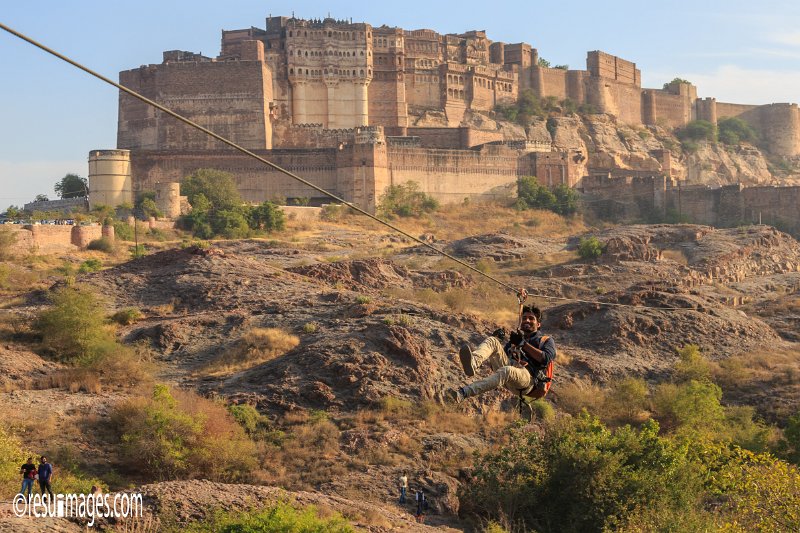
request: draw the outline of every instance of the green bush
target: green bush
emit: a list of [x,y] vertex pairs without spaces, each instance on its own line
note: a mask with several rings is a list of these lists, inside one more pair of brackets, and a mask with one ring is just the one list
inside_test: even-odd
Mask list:
[[702,478],[690,464],[684,448],[658,436],[658,425],[651,421],[637,431],[627,426],[614,431],[608,430],[597,420],[587,415],[547,426],[544,435],[516,430],[511,433],[511,441],[498,451],[486,454],[480,458],[473,472],[473,481],[460,489],[461,512],[486,520],[505,520],[523,530],[575,532],[611,531],[622,528],[635,510],[654,508],[668,510],[675,516],[687,519],[698,511],[697,494],[701,489]]
[[676,135],[680,141],[716,141],[717,135],[717,129],[715,125],[708,121],[702,120],[696,120],[690,122],[685,126],[676,131]]
[[121,240],[126,241],[133,241],[135,237],[134,228],[130,225],[123,221],[118,220],[114,220],[112,224],[114,228],[115,232],[115,237]]
[[146,248],[144,244],[138,244],[129,248],[131,257],[133,259],[144,257],[146,254]]
[[478,458],[471,482],[459,490],[460,512],[481,522],[495,521],[512,530],[579,532],[621,531],[630,533],[648,531],[800,531],[800,471],[795,467],[766,454],[756,454],[733,445],[688,437],[677,439],[658,435],[659,425],[650,420],[639,431],[628,426],[610,431],[597,420],[585,414],[575,419],[564,419],[545,425],[542,433],[512,428],[507,444]]
[[579,243],[578,252],[580,258],[586,260],[594,259],[603,254],[603,244],[595,237],[593,236],[588,238],[582,238]]
[[435,211],[439,206],[438,201],[419,190],[419,184],[415,182],[408,182],[404,184],[389,186],[385,193],[381,196],[378,207],[378,213],[385,217],[390,217],[396,215],[403,217],[416,217],[426,213]]
[[150,479],[166,480],[171,479],[202,478],[218,481],[234,481],[247,479],[257,464],[255,446],[224,406],[187,392],[172,391],[165,385],[156,385],[151,397],[126,400],[117,406],[112,414],[112,426],[119,439],[120,458],[127,468]]
[[551,189],[539,184],[537,178],[528,176],[519,178],[517,184],[518,199],[516,205],[517,209],[545,209],[566,216],[575,214],[578,210],[578,196],[576,191],[564,184],[559,185]]
[[250,233],[250,228],[244,214],[239,210],[230,209],[232,210],[220,210],[215,212],[211,218],[211,227],[215,235],[223,236],[229,239],[238,239],[247,237]]
[[84,363],[107,354],[115,349],[116,343],[114,333],[107,325],[103,307],[95,294],[85,287],[75,286],[67,286],[55,290],[50,296],[51,306],[40,313],[35,323],[35,328],[42,338],[42,347],[66,361]]
[[355,531],[339,513],[327,513],[323,519],[314,506],[309,506],[299,511],[286,503],[279,503],[266,509],[244,513],[240,512],[232,513],[218,512],[200,522],[194,522],[180,528],[189,533],[269,533],[273,532],[298,533],[351,533]]
[[116,312],[111,316],[111,320],[116,323],[125,326],[130,325],[141,319],[142,315],[141,310],[134,308],[126,308],[120,310]]
[[257,206],[251,207],[248,214],[249,225],[251,229],[268,232],[279,231],[284,229],[285,225],[285,217],[284,213],[279,206],[271,202],[267,201]]
[[254,439],[262,439],[268,436],[272,433],[270,421],[268,417],[259,413],[257,409],[251,405],[247,404],[238,404],[234,405],[229,405],[227,409],[236,422],[244,429],[248,436]]
[[87,273],[99,271],[102,267],[102,262],[98,259],[89,259],[83,262],[82,262],[78,270],[79,273]]
[[679,356],[679,360],[675,366],[675,371],[677,380],[683,382],[691,380],[706,380],[710,379],[711,373],[711,366],[707,359],[702,355],[698,346],[692,344],[688,344],[677,350]]
[[552,420],[555,416],[555,411],[553,407],[550,403],[543,399],[538,399],[530,403],[530,405],[534,417],[539,420]]
[[719,140],[726,145],[737,145],[743,142],[754,143],[758,140],[758,136],[755,130],[745,121],[737,117],[722,118],[717,123]]
[[101,251],[106,253],[110,253],[114,251],[114,242],[110,239],[106,237],[100,237],[102,238],[90,241],[87,247],[90,250]]
[[787,460],[797,465],[800,465],[800,411],[787,420],[786,425],[783,431],[783,436],[779,444],[779,453]]

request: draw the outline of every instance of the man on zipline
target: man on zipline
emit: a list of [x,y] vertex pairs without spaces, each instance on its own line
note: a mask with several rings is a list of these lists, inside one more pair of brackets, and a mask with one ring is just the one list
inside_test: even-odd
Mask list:
[[556,356],[555,344],[552,338],[542,335],[539,330],[542,313],[538,307],[527,306],[522,308],[520,330],[512,332],[507,343],[503,345],[504,334],[496,333],[488,337],[473,352],[467,344],[461,347],[459,355],[465,374],[470,377],[474,376],[478,368],[487,360],[494,373],[488,377],[468,385],[446,391],[445,398],[452,403],[459,403],[466,398],[487,392],[502,386],[521,397],[542,398],[549,388],[548,366],[553,362]]

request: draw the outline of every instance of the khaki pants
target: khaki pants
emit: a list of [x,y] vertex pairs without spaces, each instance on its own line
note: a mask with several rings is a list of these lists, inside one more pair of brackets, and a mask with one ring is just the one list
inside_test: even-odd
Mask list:
[[472,352],[476,368],[480,367],[483,363],[488,361],[490,368],[495,372],[490,376],[468,385],[463,388],[468,396],[476,396],[503,386],[514,394],[519,394],[520,390],[527,391],[534,384],[530,372],[524,368],[512,366],[506,353],[502,342],[495,337],[488,337]]

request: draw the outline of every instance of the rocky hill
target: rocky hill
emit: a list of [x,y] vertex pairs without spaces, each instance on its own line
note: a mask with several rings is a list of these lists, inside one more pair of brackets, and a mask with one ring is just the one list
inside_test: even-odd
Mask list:
[[[426,530],[409,519],[412,509],[396,504],[396,478],[406,469],[414,487],[424,488],[432,501],[430,524],[462,530],[457,489],[468,480],[472,454],[490,448],[502,428],[514,418],[514,397],[500,390],[452,409],[441,407],[443,391],[466,382],[455,354],[462,343],[475,343],[499,325],[513,325],[514,297],[474,274],[461,272],[423,249],[392,241],[380,232],[321,225],[311,243],[260,240],[220,242],[206,248],[168,249],[78,278],[104,296],[111,309],[136,307],[144,316],[120,331],[125,342],[147,345],[161,366],[158,380],[228,402],[252,404],[296,443],[294,448],[275,449],[261,481],[287,489],[299,501],[346,511],[360,530]],[[786,350],[786,373],[799,361],[797,309],[788,303],[800,299],[800,242],[765,225],[723,230],[694,225],[622,226],[563,238],[530,231],[496,232],[436,243],[448,252],[484,267],[513,286],[527,287],[534,303],[546,308],[545,330],[557,340],[560,356],[556,379],[548,400],[559,409],[567,386],[590,381],[601,386],[635,375],[655,384],[668,377],[677,358],[676,348],[695,343],[714,361],[722,362],[771,349]],[[59,428],[66,436],[91,404],[94,425],[107,419],[110,407],[130,392],[48,389],[47,378],[63,367],[35,355],[21,342],[8,342],[0,352],[0,407],[35,416],[48,401],[59,404]],[[236,509],[251,501],[265,502],[279,489],[184,481],[144,486],[153,513],[168,504],[183,522],[201,518],[210,507]],[[756,372],[727,401],[753,405],[768,419],[799,405],[798,380]],[[299,337],[295,347],[259,364],[212,372],[208,366],[233,349],[250,331],[271,327]],[[109,437],[100,431],[76,436],[82,453],[94,457],[93,465],[101,470],[120,469]],[[596,261],[579,260],[575,251],[580,239],[594,235],[606,250]],[[13,311],[32,315],[45,300],[31,293]],[[487,311],[500,301],[506,306],[505,323],[497,323]],[[179,502],[175,495],[192,496]]]
[[[769,155],[753,145],[727,146],[721,143],[699,143],[695,151],[685,151],[672,130],[659,126],[632,127],[619,122],[614,116],[602,114],[587,114],[534,119],[526,128],[474,112],[466,114],[464,124],[482,130],[501,132],[507,140],[528,140],[546,142],[552,142],[554,149],[561,151],[579,152],[585,156],[579,163],[578,175],[588,175],[587,167],[659,172],[663,170],[661,162],[654,155],[656,151],[670,150],[672,154],[671,175],[687,184],[699,184],[718,186],[740,183],[746,185],[795,185],[800,183],[800,161],[774,164],[768,159]],[[435,117],[424,116],[420,125],[430,125],[435,122]]]

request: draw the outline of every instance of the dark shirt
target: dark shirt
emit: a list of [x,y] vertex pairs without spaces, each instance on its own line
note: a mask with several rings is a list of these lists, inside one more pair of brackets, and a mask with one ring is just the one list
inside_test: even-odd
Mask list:
[[35,464],[27,463],[22,465],[21,469],[23,473],[23,478],[28,479],[34,479],[34,474],[37,469]]
[[[550,363],[556,358],[556,349],[554,341],[550,335],[543,344],[542,341],[543,334],[538,330],[527,337],[526,341],[533,346],[543,352],[544,362],[538,362],[526,354],[522,350],[521,355],[522,360],[528,363],[527,367],[532,374],[538,369],[546,367]],[[512,345],[509,341],[505,346],[506,353],[511,357],[511,351]]]
[[45,482],[49,481],[52,474],[52,468],[51,464],[47,463],[39,464],[38,470],[39,480]]

